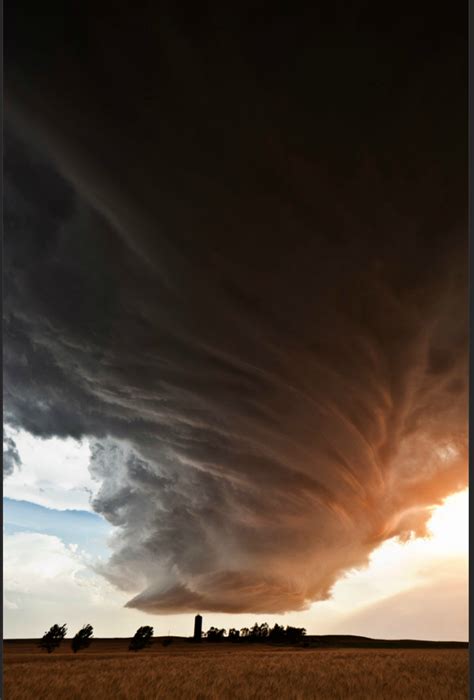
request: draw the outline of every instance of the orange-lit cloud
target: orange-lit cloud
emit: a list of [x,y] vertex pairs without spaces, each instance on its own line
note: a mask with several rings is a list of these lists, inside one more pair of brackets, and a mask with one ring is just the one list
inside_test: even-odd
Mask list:
[[386,542],[372,553],[368,567],[360,571],[354,571],[336,584],[331,605],[324,603],[314,605],[314,623],[321,625],[321,617],[331,632],[360,634],[375,637],[445,639],[467,639],[468,569],[468,492],[465,490],[446,499],[442,505],[434,508],[428,521],[426,537],[402,542],[395,539]]

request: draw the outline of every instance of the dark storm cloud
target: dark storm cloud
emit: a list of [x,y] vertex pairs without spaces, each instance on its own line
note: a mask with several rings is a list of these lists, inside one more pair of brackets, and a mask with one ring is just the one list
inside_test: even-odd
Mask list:
[[15,441],[10,436],[5,436],[3,439],[3,476],[4,478],[12,474],[15,470],[15,468],[20,468],[22,463]]
[[[413,14],[405,23],[360,10],[358,33],[349,13],[343,21],[322,10],[290,18],[258,8],[249,14],[157,12],[151,4],[136,12],[88,13],[86,3],[71,23],[61,24],[61,8],[55,8],[55,21],[12,43],[6,67],[11,132],[6,141],[7,206],[5,336],[5,414],[8,422],[42,436],[88,436],[92,442],[91,471],[103,484],[93,507],[116,526],[113,556],[102,572],[133,596],[129,605],[154,612],[197,610],[273,612],[300,608],[327,596],[338,575],[364,563],[373,548],[386,538],[424,532],[429,507],[466,483],[467,274],[465,45],[463,17]],[[21,26],[21,2],[11,26]]]

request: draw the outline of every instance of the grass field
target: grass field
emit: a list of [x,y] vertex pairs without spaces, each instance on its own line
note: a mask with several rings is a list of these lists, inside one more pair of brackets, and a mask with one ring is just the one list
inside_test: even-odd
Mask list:
[[128,640],[94,640],[90,648],[75,655],[70,650],[68,641],[58,650],[49,655],[37,649],[32,641],[8,641],[4,643],[4,700],[99,700],[106,699],[121,700],[188,699],[193,700],[274,699],[291,700],[311,698],[326,700],[465,700],[468,696],[468,649],[326,649],[275,647],[261,645],[203,644],[198,646],[179,641],[166,648],[157,642],[148,650],[135,653],[127,651]]

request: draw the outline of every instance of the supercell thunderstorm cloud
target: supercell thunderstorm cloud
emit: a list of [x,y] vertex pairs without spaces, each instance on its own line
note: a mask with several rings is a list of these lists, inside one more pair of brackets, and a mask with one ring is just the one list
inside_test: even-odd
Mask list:
[[[302,609],[329,596],[332,585],[349,569],[364,565],[373,549],[388,538],[423,534],[430,507],[467,484],[467,284],[466,99],[464,19],[435,9],[384,25],[371,3],[336,18],[328,8],[291,16],[263,4],[233,12],[211,3],[203,13],[147,2],[132,12],[120,3],[80,4],[74,22],[64,19],[59,3],[46,22],[38,7],[20,2],[14,11],[6,53],[4,410],[6,423],[38,436],[87,437],[91,445],[91,471],[102,486],[92,506],[114,526],[113,554],[100,573],[130,594],[129,606],[152,612],[211,611],[272,613]],[[394,45],[406,47],[396,65],[389,62]],[[22,11],[37,28],[30,38]]]

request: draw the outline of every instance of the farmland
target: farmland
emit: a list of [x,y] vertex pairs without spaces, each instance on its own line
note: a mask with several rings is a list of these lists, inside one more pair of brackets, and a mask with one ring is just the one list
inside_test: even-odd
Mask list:
[[391,700],[397,698],[408,700],[465,700],[468,694],[468,650],[461,648],[357,648],[273,647],[266,645],[190,644],[183,640],[174,640],[172,645],[164,647],[158,639],[149,649],[136,653],[127,651],[128,639],[112,640],[96,639],[89,648],[77,654],[72,653],[69,640],[64,641],[60,649],[49,655],[39,650],[33,640],[13,640],[4,642],[4,700],[21,700],[69,698],[73,700],[105,699],[130,700],[176,699],[207,700],[283,698],[293,700],[308,698],[366,700]]

